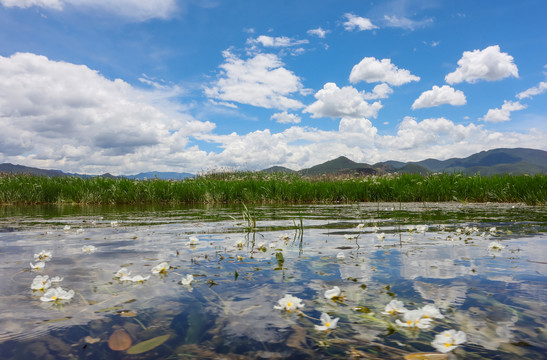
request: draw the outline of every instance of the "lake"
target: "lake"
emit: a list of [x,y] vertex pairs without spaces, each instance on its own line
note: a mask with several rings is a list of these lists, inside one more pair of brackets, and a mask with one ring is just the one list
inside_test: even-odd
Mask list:
[[[510,204],[414,203],[363,203],[359,204],[269,206],[206,206],[90,207],[68,206],[26,207],[3,206],[0,210],[0,357],[4,359],[168,359],[191,358],[259,359],[352,358],[384,359],[419,358],[416,353],[447,353],[443,358],[466,359],[542,358],[547,351],[547,208]],[[42,260],[44,267],[30,269]]]

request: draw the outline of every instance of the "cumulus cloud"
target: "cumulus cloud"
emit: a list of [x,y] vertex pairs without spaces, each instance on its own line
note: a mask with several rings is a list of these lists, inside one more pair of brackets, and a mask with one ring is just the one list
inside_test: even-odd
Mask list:
[[458,68],[453,72],[446,75],[445,80],[448,84],[452,84],[464,82],[473,83],[481,80],[492,81],[500,80],[512,76],[518,78],[518,68],[513,62],[513,57],[506,53],[501,53],[499,45],[494,45],[481,50],[465,51],[462,57],[458,62]]
[[296,46],[309,43],[309,41],[304,39],[302,40],[296,40],[285,36],[279,37],[273,37],[262,35],[255,39],[253,38],[247,40],[247,43],[253,45],[261,45],[264,47],[287,47]]
[[501,108],[489,109],[487,113],[481,120],[488,122],[495,122],[493,123],[501,122],[505,122],[510,120],[511,112],[521,110],[526,108],[526,106],[517,101],[515,102],[509,101],[505,101]]
[[376,85],[373,89],[371,93],[365,93],[364,95],[364,99],[366,100],[370,100],[383,99],[387,98],[393,93],[393,89],[387,84],[383,83]]
[[9,7],[14,7],[27,8],[33,6],[58,10],[63,10],[68,5],[78,8],[90,8],[97,9],[125,17],[131,18],[144,21],[153,18],[170,18],[178,9],[176,0],[157,0],[153,1],[131,0],[118,0],[114,1],[108,0],[0,0],[0,4]]
[[418,21],[410,19],[406,17],[398,17],[394,15],[392,16],[384,15],[384,19],[386,23],[386,26],[390,27],[405,28],[403,29],[413,30],[417,28],[424,27],[432,23],[434,21],[431,19],[427,19]]
[[0,114],[3,130],[0,134],[0,155],[6,160],[17,162],[24,158],[25,165],[93,172],[111,167],[120,168],[136,166],[145,159],[149,162],[157,156],[162,157],[162,163],[169,163],[170,158],[182,159],[197,149],[186,152],[189,136],[203,132],[212,131],[215,125],[209,122],[200,122],[187,115],[180,114],[178,106],[167,106],[166,98],[173,94],[171,89],[167,92],[138,90],[121,80],[110,80],[86,66],[54,61],[42,56],[29,53],[18,53],[8,57],[0,57]]
[[289,124],[291,123],[296,124],[301,122],[301,118],[297,115],[292,113],[288,113],[287,111],[282,111],[284,112],[273,114],[270,119],[283,124]]
[[316,36],[320,38],[325,38],[326,34],[330,32],[329,30],[325,30],[320,27],[319,28],[313,29],[308,30],[307,33],[309,35]]
[[386,83],[393,86],[399,86],[414,81],[419,81],[420,77],[411,74],[409,70],[404,69],[400,69],[392,63],[390,59],[385,59],[379,60],[373,57],[365,57],[357,64],[352,69],[349,79],[351,83],[356,83],[363,81],[370,83],[379,82]]
[[219,100],[236,102],[260,107],[284,110],[301,108],[305,106],[300,101],[287,97],[292,94],[304,91],[300,78],[290,71],[283,67],[283,63],[277,55],[260,53],[246,60],[241,59],[229,51],[224,51],[225,62],[220,65],[221,71],[218,80],[209,87],[205,87],[205,94],[209,97]]
[[534,96],[539,95],[547,91],[547,82],[540,82],[537,87],[532,87],[524,91],[517,94],[516,97],[521,100],[526,98],[530,98]]
[[376,118],[379,110],[382,108],[382,103],[378,101],[371,104],[365,100],[365,93],[361,92],[350,86],[340,88],[334,83],[326,83],[323,88],[314,95],[317,101],[308,106],[304,111],[311,114],[313,118],[327,117],[336,118],[340,117],[359,118]]
[[343,24],[344,28],[349,31],[352,31],[356,29],[360,31],[371,30],[379,28],[376,26],[367,18],[360,17],[350,13],[346,13],[345,16],[347,20]]
[[414,102],[412,106],[413,110],[421,108],[433,107],[438,106],[445,104],[449,104],[455,106],[466,105],[466,98],[463,92],[455,89],[447,85],[443,85],[442,87],[435,86],[430,90],[423,92]]

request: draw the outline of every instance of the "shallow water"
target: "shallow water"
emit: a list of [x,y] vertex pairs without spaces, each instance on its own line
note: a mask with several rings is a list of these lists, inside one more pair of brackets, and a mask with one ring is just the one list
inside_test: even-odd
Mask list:
[[[414,352],[436,352],[431,343],[435,335],[450,328],[467,333],[467,341],[451,352],[452,359],[497,358],[542,358],[547,350],[547,220],[547,208],[512,204],[379,204],[230,207],[0,207],[0,359],[39,359],[84,358],[96,359],[259,358],[400,358]],[[432,321],[428,329],[405,328],[395,324],[403,316],[381,314],[392,299],[401,300],[409,311],[431,303],[437,306],[444,317]],[[61,288],[75,290],[75,296],[69,301],[41,302],[42,291],[32,291],[30,285],[36,275],[62,276]],[[273,308],[286,293],[300,298],[305,306],[299,311],[284,312]],[[112,335],[117,329],[130,337],[133,346],[127,350],[113,350]],[[150,278],[141,284],[113,278],[121,267]],[[326,332],[316,330],[322,311],[340,319],[336,328]],[[42,270],[30,271],[35,255],[45,249],[53,254]],[[325,298],[324,292],[338,285],[343,294],[337,301]],[[167,274],[151,275],[151,269],[162,262],[169,262]],[[189,287],[181,285],[181,278],[191,273],[195,278]],[[82,246],[94,245],[97,251],[83,254]],[[503,249],[488,249],[493,240],[503,244]],[[416,231],[417,225],[429,225],[425,232]],[[190,235],[199,238],[198,244],[190,244]]]

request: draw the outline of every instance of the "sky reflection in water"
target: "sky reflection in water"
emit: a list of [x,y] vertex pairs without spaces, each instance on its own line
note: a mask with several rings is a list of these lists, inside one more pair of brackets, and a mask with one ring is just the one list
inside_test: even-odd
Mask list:
[[[0,352],[8,359],[29,356],[36,358],[72,356],[83,358],[135,358],[124,351],[112,351],[106,343],[115,329],[124,329],[135,344],[167,334],[170,339],[141,353],[140,358],[181,358],[190,354],[200,359],[218,356],[252,358],[332,358],[365,355],[371,358],[398,358],[412,352],[434,352],[431,342],[437,333],[451,328],[466,332],[468,341],[452,352],[458,358],[540,356],[547,350],[546,319],[546,208],[512,205],[410,204],[364,204],[273,207],[268,205],[248,209],[257,222],[255,232],[244,228],[243,208],[185,208],[102,210],[39,211],[3,210],[0,235],[0,332]],[[434,321],[430,329],[412,332],[393,325],[397,317],[380,314],[392,299],[402,300],[410,310],[434,303],[446,318]],[[71,301],[62,305],[40,302],[41,291],[32,291],[29,286],[36,274],[65,277],[60,285],[77,293]],[[286,293],[303,299],[305,317],[272,309]],[[314,330],[322,311],[340,318],[337,328],[327,333]],[[143,283],[120,282],[113,276],[122,267],[151,278]],[[41,272],[29,272],[33,255],[43,250],[52,251],[52,258]],[[324,292],[334,286],[340,287],[345,300],[337,302],[324,298]],[[171,267],[165,275],[151,275],[151,269],[166,260]],[[179,281],[188,274],[195,276],[191,286],[182,286]],[[493,240],[506,246],[500,250],[488,249]],[[82,253],[85,244],[97,247],[95,253]],[[416,232],[416,225],[429,225],[425,233]],[[200,240],[193,246],[188,237],[195,236]],[[302,218],[303,229],[297,228]]]

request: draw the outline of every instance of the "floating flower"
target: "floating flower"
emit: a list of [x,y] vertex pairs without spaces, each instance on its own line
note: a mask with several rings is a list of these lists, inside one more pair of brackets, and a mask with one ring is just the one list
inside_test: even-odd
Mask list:
[[118,224],[118,221],[111,221],[110,223],[111,227],[115,227],[118,226],[119,222]]
[[277,301],[279,305],[275,305],[273,309],[281,310],[285,310],[289,312],[293,310],[299,309],[304,307],[304,304],[302,303],[302,299],[298,298],[289,294],[287,294],[282,298]]
[[193,279],[193,275],[189,274],[187,275],[181,279],[181,284],[184,286],[190,286],[194,278]]
[[385,306],[385,308],[384,312],[381,313],[383,314],[391,314],[404,313],[408,311],[404,306],[404,304],[402,301],[396,300],[395,299],[390,301],[390,303]]
[[501,243],[497,241],[493,241],[489,243],[488,250],[493,251],[500,251],[506,247],[506,246],[501,244]]
[[377,226],[374,226],[372,230],[374,231],[372,232],[377,232],[381,229]]
[[332,289],[328,290],[324,293],[325,298],[329,299],[333,299],[333,300],[339,297],[340,297],[341,291],[339,287],[338,286],[334,286]]
[[435,338],[431,344],[438,352],[446,353],[454,349],[459,345],[467,341],[466,334],[462,331],[457,331],[452,329],[450,330],[446,330],[441,333],[436,335]]
[[76,230],[77,235],[78,234],[82,234],[84,231],[84,229],[82,228],[80,228]]
[[34,261],[47,261],[51,260],[52,256],[52,252],[43,250],[37,254],[34,254]]
[[51,287],[51,281],[48,275],[37,275],[33,280],[31,285],[31,289],[33,290],[40,291],[44,291]]
[[428,225],[417,225],[416,227],[416,231],[419,233],[424,233],[428,231],[429,227]]
[[124,267],[122,267],[115,273],[114,277],[122,279],[121,278],[129,276],[131,273],[131,272],[128,268]]
[[69,225],[65,225],[63,229],[65,231],[69,231],[71,228],[71,226]]
[[136,275],[132,277],[128,276],[122,276],[120,279],[120,281],[124,281],[139,282],[143,282],[149,279],[150,277],[150,275],[144,277],[141,275]]
[[199,240],[198,238],[194,236],[190,236],[189,239],[189,241],[185,244],[191,246],[195,246],[199,244]]
[[361,223],[357,225],[356,228],[357,229],[363,229],[365,228],[365,224]]
[[82,252],[88,254],[94,253],[97,249],[94,245],[86,245],[81,248]]
[[339,252],[336,256],[336,258],[341,260],[345,258],[345,256],[343,252]]
[[379,233],[381,234],[377,234],[377,239],[380,240],[384,240],[385,238],[385,234],[383,233]]
[[423,318],[430,318],[443,319],[444,317],[440,312],[440,311],[436,306],[431,304],[428,304],[421,308]]
[[72,290],[67,291],[62,289],[61,287],[56,287],[58,288],[52,288],[48,289],[46,293],[42,296],[40,298],[41,301],[46,302],[54,302],[64,300],[70,300],[74,295],[74,291]]
[[495,234],[497,230],[496,227],[491,227],[489,230],[490,233],[494,235]]
[[166,274],[168,269],[170,268],[169,264],[166,262],[162,262],[151,269],[151,272],[154,274]]
[[402,322],[398,319],[395,320],[396,324],[400,326],[418,329],[425,329],[429,328],[432,320],[431,318],[425,318],[422,309],[418,310],[409,310],[404,313],[404,322]]
[[42,270],[45,266],[45,262],[41,261],[40,261],[35,264],[30,263],[31,270],[36,271]]
[[332,319],[327,313],[322,313],[320,318],[322,325],[314,325],[316,330],[321,331],[327,331],[331,329],[335,329],[337,327],[337,323],[339,320],[339,318]]

